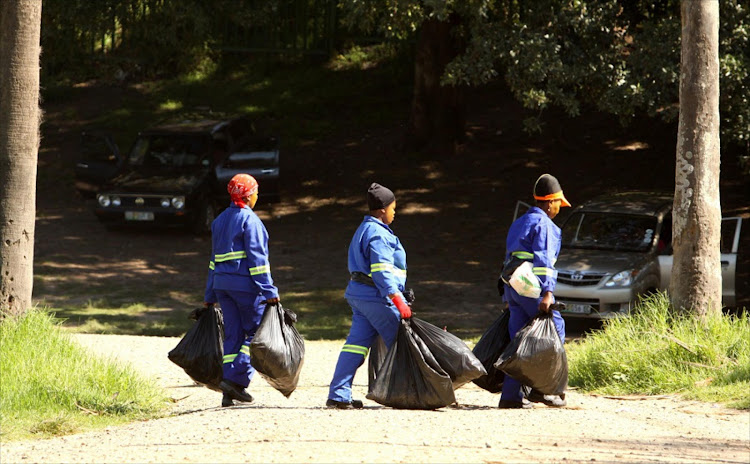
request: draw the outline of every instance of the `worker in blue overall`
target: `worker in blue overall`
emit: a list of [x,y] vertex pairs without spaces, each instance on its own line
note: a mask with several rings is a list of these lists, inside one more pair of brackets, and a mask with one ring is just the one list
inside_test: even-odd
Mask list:
[[348,267],[351,277],[344,294],[353,312],[350,331],[340,354],[329,389],[326,407],[341,409],[359,409],[363,407],[362,400],[352,400],[352,383],[357,370],[362,364],[378,334],[389,348],[395,342],[401,318],[411,318],[411,310],[404,295],[406,279],[406,254],[403,246],[389,226],[395,220],[396,200],[392,191],[374,182],[368,189],[367,200],[369,211],[354,234],[348,249]]
[[223,379],[219,385],[223,393],[222,407],[233,406],[233,399],[242,402],[252,402],[253,398],[246,390],[255,372],[250,362],[250,344],[256,332],[267,304],[279,303],[279,294],[271,276],[268,249],[268,233],[263,223],[252,209],[258,200],[258,182],[249,174],[237,174],[230,181],[227,188],[231,198],[231,204],[212,222],[212,250],[203,305],[207,307],[219,302],[222,310],[225,333],[223,367]]
[[[541,285],[541,295],[537,298],[521,296],[508,284],[504,284],[504,298],[510,307],[509,334],[512,340],[516,333],[540,312],[552,313],[556,329],[563,343],[565,339],[565,323],[559,311],[549,309],[555,301],[553,294],[557,278],[557,272],[554,267],[561,247],[561,229],[552,221],[559,212],[561,207],[570,207],[558,180],[550,174],[544,174],[536,180],[533,193],[536,204],[511,224],[507,237],[505,261],[506,265],[516,258],[532,262],[533,273],[538,277]],[[531,402],[538,402],[553,407],[566,406],[564,396],[544,395],[533,389],[524,397],[520,382],[506,375],[503,384],[498,408],[532,408]]]

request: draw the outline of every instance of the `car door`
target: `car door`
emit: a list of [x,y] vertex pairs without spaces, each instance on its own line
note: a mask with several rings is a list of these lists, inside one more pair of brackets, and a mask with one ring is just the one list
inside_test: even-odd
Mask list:
[[513,221],[514,221],[521,215],[525,214],[527,210],[531,208],[533,206],[532,205],[522,201],[518,200],[516,204],[514,212]]
[[[737,259],[742,222],[742,218],[738,217],[722,218],[721,233],[721,241],[720,245],[721,257],[722,287],[722,303],[724,307],[733,307],[736,303],[736,284],[735,280],[737,265]],[[669,288],[673,263],[673,257],[670,246],[668,254],[663,254],[658,257],[661,276],[661,282],[660,289],[665,290]]]
[[82,132],[79,148],[79,155],[75,167],[75,186],[80,193],[86,196],[95,194],[99,187],[118,173],[124,164],[124,159],[120,153],[119,149],[110,134],[98,132]]

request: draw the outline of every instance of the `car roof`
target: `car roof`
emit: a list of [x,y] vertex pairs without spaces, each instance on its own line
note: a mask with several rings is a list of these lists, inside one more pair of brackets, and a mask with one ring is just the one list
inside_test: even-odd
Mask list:
[[141,132],[142,135],[171,134],[174,133],[186,134],[211,134],[222,127],[230,123],[230,121],[225,120],[203,119],[201,120],[185,120],[177,122],[166,123],[152,127]]
[[657,216],[670,209],[673,204],[673,194],[665,192],[649,191],[630,191],[615,193],[603,194],[585,202],[575,209],[576,211],[595,212],[604,212],[632,214],[641,214]]

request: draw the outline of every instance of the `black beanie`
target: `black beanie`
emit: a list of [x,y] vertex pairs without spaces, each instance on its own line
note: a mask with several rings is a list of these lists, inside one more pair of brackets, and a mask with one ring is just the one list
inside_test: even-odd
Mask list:
[[395,195],[391,190],[377,183],[372,183],[369,188],[367,194],[367,200],[369,211],[385,208],[395,200]]

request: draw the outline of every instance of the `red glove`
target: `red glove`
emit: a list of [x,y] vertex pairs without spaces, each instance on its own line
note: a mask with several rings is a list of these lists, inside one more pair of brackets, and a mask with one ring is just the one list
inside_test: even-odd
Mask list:
[[399,294],[395,294],[391,299],[394,304],[397,308],[402,318],[402,319],[406,319],[412,316],[411,308],[407,305],[403,299]]

